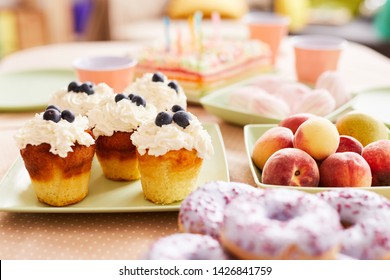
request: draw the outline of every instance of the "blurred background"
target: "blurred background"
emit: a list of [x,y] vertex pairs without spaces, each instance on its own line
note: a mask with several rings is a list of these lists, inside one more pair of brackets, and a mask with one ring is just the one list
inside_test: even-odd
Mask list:
[[248,13],[255,12],[277,13],[289,16],[291,20],[290,35],[301,34],[323,34],[339,36],[351,41],[363,44],[385,55],[390,57],[390,0],[228,0],[200,0],[194,1],[180,0],[57,0],[0,0],[0,58],[19,50],[47,44],[52,44],[65,42],[84,41],[122,40],[131,41],[152,40],[162,31],[163,17],[168,16],[175,20],[183,20],[197,9],[202,11],[202,4],[207,18],[207,7],[212,3],[213,7],[221,14],[223,26],[221,30],[230,36],[243,36],[242,18]]

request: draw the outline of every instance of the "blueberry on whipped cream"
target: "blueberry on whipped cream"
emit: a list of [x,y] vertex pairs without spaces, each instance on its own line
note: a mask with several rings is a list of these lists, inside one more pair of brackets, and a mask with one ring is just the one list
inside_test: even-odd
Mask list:
[[74,115],[71,111],[67,110],[62,111],[57,107],[53,105],[49,105],[43,114],[43,119],[48,121],[52,121],[56,123],[57,123],[62,119],[63,119],[71,123],[75,120],[75,116]]
[[158,113],[155,120],[155,124],[160,127],[170,124],[173,122],[177,124],[179,126],[185,129],[190,123],[191,117],[182,107],[178,105],[174,105],[171,110],[173,113],[172,115],[169,111],[165,111]]
[[159,113],[158,113],[155,120],[155,124],[160,127],[164,125],[167,125],[172,123],[172,115],[170,113],[166,112],[161,112]]
[[164,75],[162,73],[158,72],[157,72],[153,74],[152,79],[153,82],[164,82]]
[[191,117],[187,112],[183,111],[179,111],[175,113],[174,112],[173,118],[172,116],[174,122],[178,125],[183,128],[186,128],[190,123]]
[[81,84],[74,81],[72,81],[68,86],[67,91],[70,92],[74,92],[78,93],[81,92],[85,93],[88,95],[94,94],[94,90],[93,88],[94,84],[90,82],[81,83]]
[[177,94],[179,91],[179,87],[180,87],[177,81],[173,80],[169,82],[168,85],[170,87],[176,91]]
[[186,110],[179,105],[173,105],[171,109],[172,112],[182,111]]
[[115,102],[118,102],[124,99],[126,100],[130,100],[131,102],[136,103],[137,106],[141,106],[146,107],[146,100],[141,96],[133,94],[129,94],[127,97],[125,94],[121,93],[117,94],[116,94],[115,98]]

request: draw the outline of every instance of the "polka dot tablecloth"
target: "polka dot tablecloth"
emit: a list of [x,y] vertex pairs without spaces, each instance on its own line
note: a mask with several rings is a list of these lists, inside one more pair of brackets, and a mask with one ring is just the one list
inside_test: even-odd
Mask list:
[[[142,259],[148,248],[157,238],[178,232],[177,220],[178,212],[173,212],[125,213],[95,213],[59,214],[16,213],[0,212],[0,259],[16,260],[29,259],[82,259],[92,260],[106,259],[110,260],[125,259]],[[190,106],[189,110],[200,118],[204,122],[214,122],[219,123],[225,146],[231,180],[243,182],[254,185],[253,179],[249,169],[247,157],[245,153],[243,134],[243,128],[225,123],[217,118],[209,115],[199,106]],[[18,114],[0,114],[0,129],[1,133],[0,142],[1,147],[11,147],[7,149],[0,149],[1,162],[0,167],[0,178],[2,177],[18,155],[19,152],[13,141],[13,135],[24,122],[32,117],[35,113],[22,113]]]

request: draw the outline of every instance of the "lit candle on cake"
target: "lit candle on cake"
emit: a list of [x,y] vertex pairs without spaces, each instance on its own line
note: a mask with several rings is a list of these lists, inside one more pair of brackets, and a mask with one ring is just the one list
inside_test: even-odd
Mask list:
[[203,51],[203,40],[202,23],[202,19],[203,15],[202,12],[198,11],[195,14],[195,24],[196,28],[197,40],[196,44],[199,52],[202,53]]
[[196,36],[195,31],[194,20],[193,16],[189,16],[188,20],[190,33],[191,37],[191,48],[194,49],[195,49],[196,41]]
[[182,52],[182,37],[181,28],[179,27],[177,27],[177,36],[176,40],[177,48],[177,53],[180,55]]
[[217,12],[213,12],[211,16],[212,23],[214,36],[213,37],[215,42],[219,42],[220,40],[220,22],[221,24],[220,14]]
[[166,50],[168,53],[171,49],[171,45],[170,28],[170,21],[169,17],[166,16],[164,17],[165,37]]

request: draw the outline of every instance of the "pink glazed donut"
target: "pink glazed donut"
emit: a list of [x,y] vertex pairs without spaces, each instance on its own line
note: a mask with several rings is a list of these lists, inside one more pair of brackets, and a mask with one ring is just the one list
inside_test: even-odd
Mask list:
[[339,237],[342,227],[338,219],[337,211],[324,201],[314,195],[296,190],[277,188],[273,189],[267,189],[261,194],[242,194],[228,205],[225,210],[224,224],[221,228],[221,242],[228,251],[240,259],[336,259],[338,252]]
[[178,221],[179,230],[183,232],[196,233],[209,235],[217,239],[219,238],[219,230],[223,221],[223,213],[226,205],[242,193],[262,193],[262,190],[243,183],[232,182],[214,181],[201,186],[189,195],[182,203],[180,209]]
[[337,210],[339,214],[339,219],[345,228],[342,233],[341,238],[341,253],[357,259],[390,259],[390,201],[384,197],[371,191],[356,189],[336,189],[316,194],[321,198],[330,204],[333,208]]
[[205,235],[186,233],[177,233],[158,239],[150,248],[146,255],[145,259],[152,260],[224,260],[228,258],[223,249],[218,241],[209,236]]

